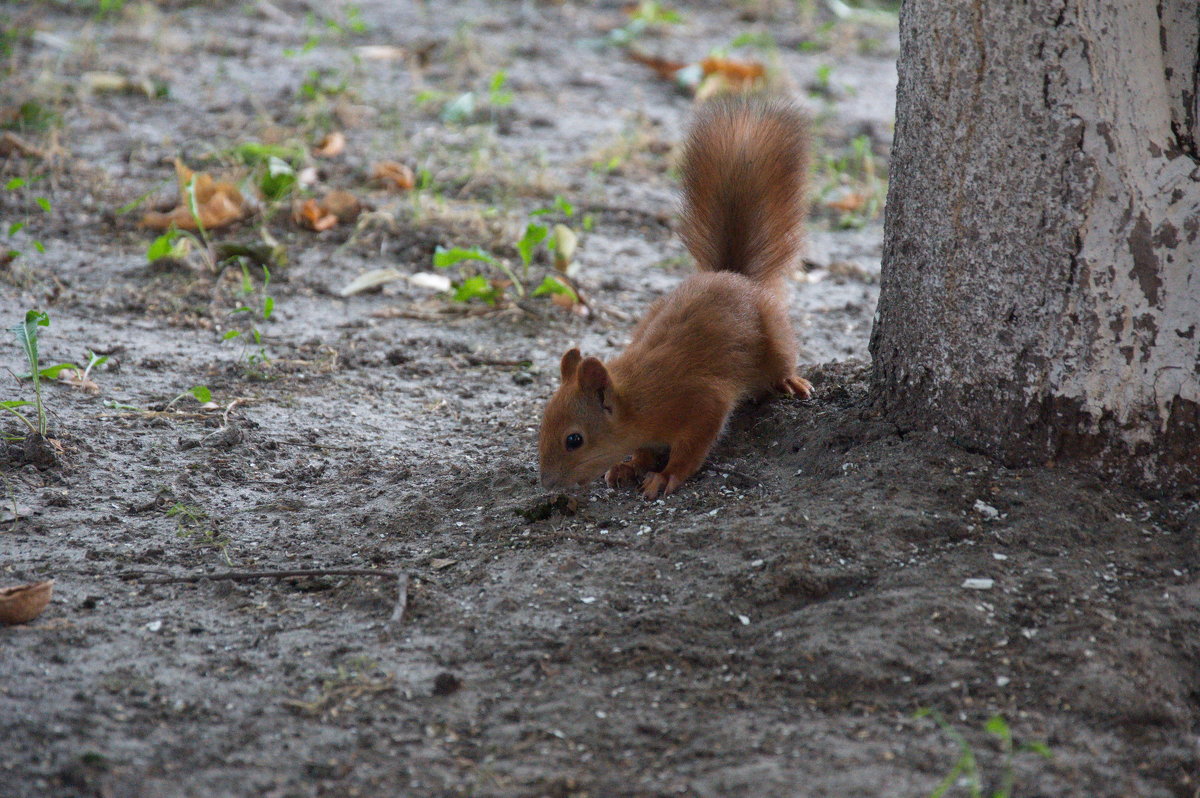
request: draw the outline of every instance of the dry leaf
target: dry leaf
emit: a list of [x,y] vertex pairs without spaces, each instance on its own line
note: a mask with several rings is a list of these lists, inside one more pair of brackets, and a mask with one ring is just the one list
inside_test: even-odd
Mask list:
[[435,558],[430,561],[430,567],[434,570],[443,570],[456,564],[458,561],[454,559],[449,559]]
[[578,238],[572,229],[563,224],[559,223],[553,227],[555,244],[554,253],[554,264],[556,269],[561,272],[578,271],[570,269],[577,247]]
[[58,380],[70,386],[82,389],[89,393],[98,394],[100,391],[100,386],[89,377],[85,377],[83,370],[69,369],[65,369],[58,374]]
[[629,59],[653,69],[663,80],[674,80],[678,72],[689,65],[685,63],[672,61],[643,53],[633,48],[629,48],[626,52]]
[[326,213],[315,199],[310,198],[305,200],[296,200],[293,204],[292,214],[293,220],[299,226],[318,232],[322,232],[333,227],[339,222],[335,215]]
[[181,198],[180,205],[168,213],[149,212],[144,215],[141,224],[150,228],[164,230],[173,225],[180,229],[197,230],[196,220],[189,207],[188,186],[193,179],[197,214],[204,229],[214,229],[227,225],[244,217],[247,211],[245,200],[236,185],[227,181],[216,181],[209,173],[193,172],[178,158],[175,163]]
[[369,271],[362,274],[338,291],[339,296],[348,297],[404,278],[405,274],[394,268],[389,267]]
[[415,177],[411,169],[406,165],[393,161],[385,161],[376,163],[371,167],[370,180],[382,184],[386,189],[404,191],[411,190],[415,184]]
[[355,48],[359,56],[365,60],[385,61],[400,60],[405,57],[406,51],[400,47],[389,45],[363,45]]
[[343,133],[335,131],[326,135],[318,142],[313,151],[315,157],[330,158],[338,156],[344,151],[346,144],[346,140]]
[[362,211],[362,206],[359,200],[351,193],[340,189],[334,189],[326,193],[319,203],[322,210],[326,213],[335,216],[340,223],[346,224],[354,222]]
[[855,212],[860,210],[866,205],[868,197],[862,193],[850,192],[839,198],[825,203],[829,207],[844,212]]
[[54,580],[40,582],[0,589],[0,623],[8,625],[24,624],[36,618],[43,611],[50,601]]
[[715,56],[711,56],[701,61],[701,67],[705,75],[720,74],[732,82],[749,83],[765,77],[765,67],[760,62],[743,62]]

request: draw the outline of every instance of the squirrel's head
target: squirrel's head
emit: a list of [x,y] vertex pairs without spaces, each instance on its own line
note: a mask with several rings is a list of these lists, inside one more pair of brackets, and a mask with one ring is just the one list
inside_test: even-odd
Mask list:
[[539,434],[539,464],[542,486],[551,489],[559,489],[588,483],[622,460],[626,454],[616,425],[617,397],[610,375],[602,362],[594,357],[583,358],[579,349],[573,348],[565,353],[561,361],[561,384],[545,408]]

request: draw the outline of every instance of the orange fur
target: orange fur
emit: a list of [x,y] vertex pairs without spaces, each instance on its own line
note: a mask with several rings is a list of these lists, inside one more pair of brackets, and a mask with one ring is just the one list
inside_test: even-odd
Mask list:
[[[670,493],[700,468],[734,408],[742,400],[776,391],[807,397],[812,387],[795,373],[796,343],[789,319],[785,275],[799,254],[801,225],[806,209],[807,134],[803,118],[787,105],[744,98],[712,101],[697,113],[685,150],[683,165],[683,239],[701,270],[653,305],[635,329],[626,351],[606,364],[570,349],[561,360],[562,384],[545,409],[539,439],[539,456],[543,485],[551,488],[588,483],[603,474],[612,486],[643,479],[642,492],[647,499]],[[662,471],[651,471],[660,454],[668,456]]]

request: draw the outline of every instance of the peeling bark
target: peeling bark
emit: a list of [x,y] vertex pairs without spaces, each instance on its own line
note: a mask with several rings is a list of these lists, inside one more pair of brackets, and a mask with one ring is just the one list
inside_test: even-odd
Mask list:
[[871,343],[876,394],[883,409],[905,426],[931,427],[1012,462],[1081,459],[1150,487],[1200,484],[1200,155],[1200,17],[1194,0],[1032,0],[1020,4],[911,0],[902,6],[897,123],[887,213],[881,296]]

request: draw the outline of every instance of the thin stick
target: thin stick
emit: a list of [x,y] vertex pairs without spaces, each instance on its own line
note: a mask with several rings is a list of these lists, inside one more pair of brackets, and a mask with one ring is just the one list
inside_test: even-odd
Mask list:
[[397,574],[398,588],[397,598],[389,623],[394,626],[400,626],[407,606],[409,579],[408,574]]
[[[251,581],[261,579],[276,579],[300,577],[345,576],[383,577],[400,579],[405,583],[404,592],[406,593],[408,575],[394,571],[374,569],[300,569],[295,570],[261,571],[231,571],[220,573],[210,573],[171,577],[163,577],[142,580],[143,584],[195,583],[205,581]],[[131,572],[118,575],[124,580],[141,579],[147,572]]]

